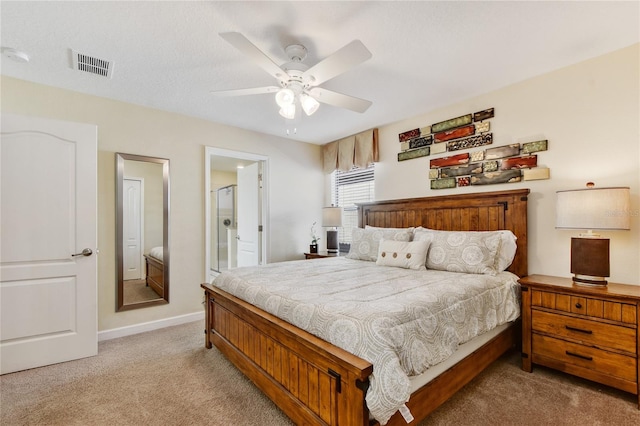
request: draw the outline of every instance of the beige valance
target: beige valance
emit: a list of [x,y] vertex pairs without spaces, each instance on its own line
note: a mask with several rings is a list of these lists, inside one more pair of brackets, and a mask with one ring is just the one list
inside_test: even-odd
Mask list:
[[379,161],[378,144],[378,128],[359,133],[327,144],[323,146],[324,171],[327,175],[335,170],[346,171],[350,170],[355,166],[359,168],[366,168],[373,163]]

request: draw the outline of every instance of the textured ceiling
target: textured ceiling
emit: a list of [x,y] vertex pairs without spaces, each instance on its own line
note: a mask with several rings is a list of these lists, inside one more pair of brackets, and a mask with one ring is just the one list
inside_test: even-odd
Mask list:
[[[239,31],[279,64],[288,61],[283,47],[296,42],[305,45],[310,53],[304,63],[313,65],[357,38],[374,54],[372,58],[321,86],[325,88],[373,101],[373,105],[362,114],[323,104],[315,115],[302,118],[292,139],[321,144],[367,129],[401,120],[620,48],[640,42],[640,2],[624,2],[209,2],[127,1],[0,2],[1,46],[19,49],[31,55],[30,63],[18,63],[3,57],[0,68],[3,75],[182,114],[278,136],[286,136],[285,120],[280,117],[272,94],[227,98],[214,97],[210,91],[265,86],[276,83],[272,77],[220,37],[218,32]],[[115,62],[112,79],[72,70],[69,49]]]

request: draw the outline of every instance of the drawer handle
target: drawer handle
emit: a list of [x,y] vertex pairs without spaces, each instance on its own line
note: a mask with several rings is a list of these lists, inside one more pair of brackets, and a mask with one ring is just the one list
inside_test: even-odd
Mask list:
[[567,355],[576,357],[582,359],[590,361],[591,361],[594,359],[590,356],[586,356],[570,352],[571,351],[566,351],[566,353]]
[[593,333],[592,330],[586,330],[570,326],[566,325],[565,326],[565,327],[567,330],[574,331],[587,334],[591,334]]
[[577,309],[581,309],[582,307],[581,302],[580,304],[579,302],[575,304],[575,306]]

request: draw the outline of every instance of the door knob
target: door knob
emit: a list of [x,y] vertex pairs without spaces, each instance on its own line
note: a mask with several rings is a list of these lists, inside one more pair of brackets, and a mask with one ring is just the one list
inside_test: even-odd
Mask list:
[[92,255],[93,251],[89,248],[84,248],[81,253],[72,254],[72,257],[81,256],[88,256]]

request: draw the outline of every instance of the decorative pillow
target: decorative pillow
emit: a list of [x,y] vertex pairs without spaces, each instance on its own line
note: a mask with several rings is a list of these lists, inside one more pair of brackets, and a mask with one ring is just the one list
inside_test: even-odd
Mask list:
[[501,243],[501,235],[496,232],[450,231],[439,231],[426,229],[415,233],[414,241],[429,241],[430,245],[426,263],[427,269],[444,270],[444,271],[496,275],[497,256]]
[[507,230],[501,230],[499,231],[493,231],[500,234],[501,238],[501,242],[500,247],[498,254],[496,266],[497,273],[506,270],[511,264],[515,256],[517,248],[517,242],[516,244],[517,237],[511,231]]
[[373,229],[385,231],[407,231],[411,233],[411,237],[413,237],[413,232],[418,228],[413,227],[399,228],[390,228],[376,227],[368,225],[367,226],[366,224],[365,229]]
[[[471,232],[475,232],[488,234],[492,234],[496,233],[500,235],[501,239],[501,242],[496,261],[496,271],[499,272],[506,270],[511,264],[515,256],[517,248],[517,242],[516,244],[517,237],[509,230],[498,230],[496,231],[468,231]],[[415,228],[414,229],[414,238],[415,240],[415,235],[423,231],[434,231],[431,229],[420,226]]]
[[377,265],[398,267],[408,269],[416,270],[425,269],[426,258],[429,245],[428,241],[417,241],[409,242],[386,240],[382,240],[379,246],[378,257],[376,263]]
[[350,250],[346,257],[351,259],[373,261],[377,260],[379,244],[381,240],[410,241],[412,233],[405,229],[400,230],[396,230],[372,228],[367,229],[359,228],[354,228],[352,232],[352,240]]

